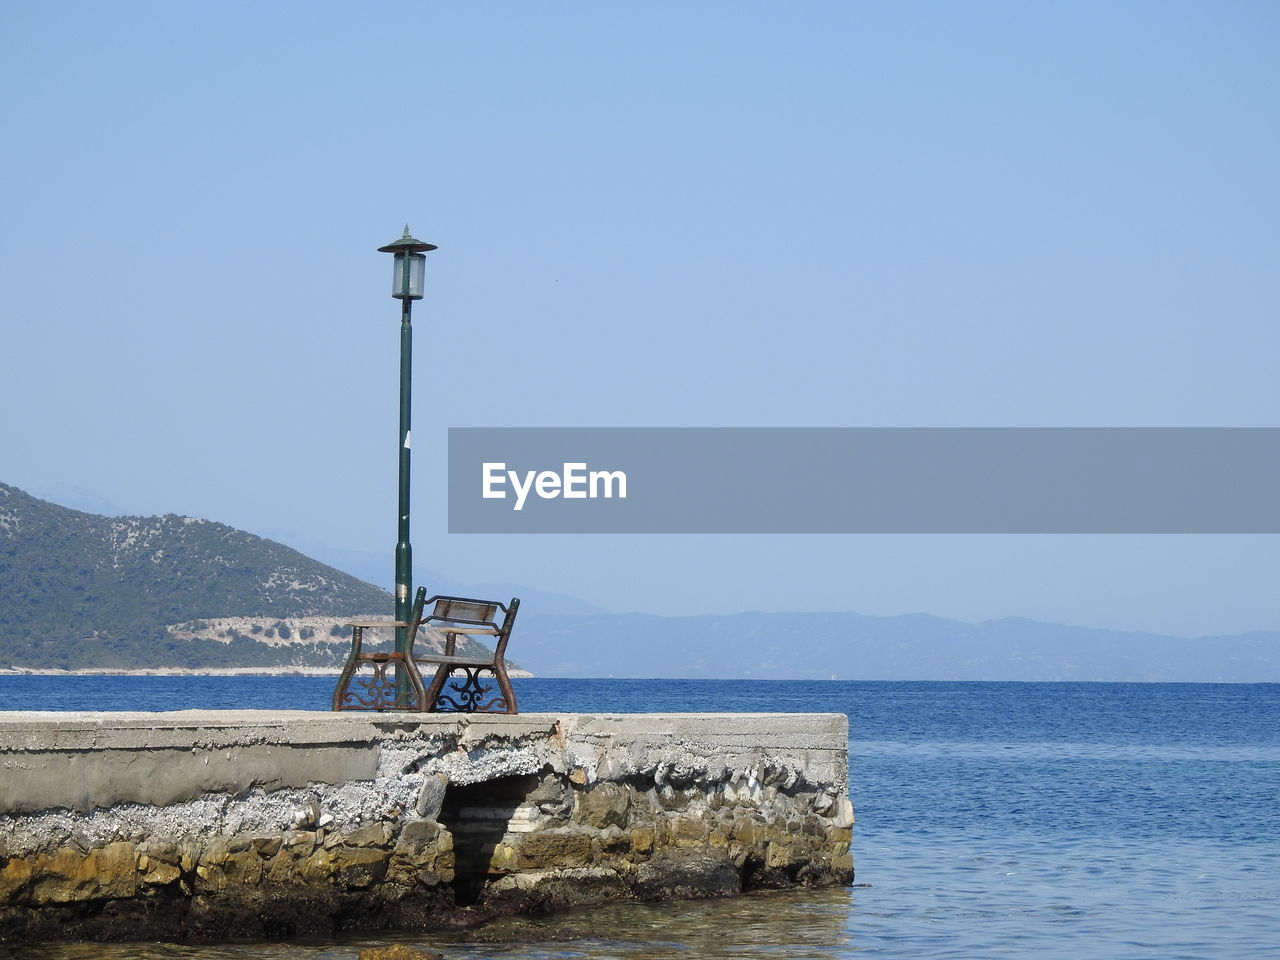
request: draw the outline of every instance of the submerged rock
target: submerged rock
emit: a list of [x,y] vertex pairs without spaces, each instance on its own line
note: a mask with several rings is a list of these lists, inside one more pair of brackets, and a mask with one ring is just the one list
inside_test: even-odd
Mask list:
[[362,950],[358,956],[358,960],[443,960],[443,955],[435,952],[430,952],[400,944],[395,944],[390,946],[380,947],[373,947]]

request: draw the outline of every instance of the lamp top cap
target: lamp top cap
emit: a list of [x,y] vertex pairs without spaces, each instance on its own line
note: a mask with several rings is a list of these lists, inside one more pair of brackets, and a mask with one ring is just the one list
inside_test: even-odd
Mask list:
[[415,253],[430,251],[438,249],[436,245],[417,240],[411,236],[407,223],[401,238],[387,245],[378,248],[378,252],[383,252],[396,254]]

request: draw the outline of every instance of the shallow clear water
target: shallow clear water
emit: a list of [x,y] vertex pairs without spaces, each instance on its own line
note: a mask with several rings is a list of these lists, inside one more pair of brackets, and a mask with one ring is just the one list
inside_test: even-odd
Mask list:
[[[854,841],[857,887],[751,895],[726,901],[650,905],[622,904],[458,934],[369,937],[285,944],[0,946],[0,956],[51,960],[353,958],[363,946],[397,940],[438,950],[448,957],[604,958],[849,958],[853,957],[1250,958],[1280,954],[1280,685],[1048,684],[561,680],[518,680],[517,692],[524,711],[833,711],[850,715],[851,790],[858,817]],[[0,678],[0,702],[50,709],[171,709],[182,707],[324,708],[333,680],[322,678]]]

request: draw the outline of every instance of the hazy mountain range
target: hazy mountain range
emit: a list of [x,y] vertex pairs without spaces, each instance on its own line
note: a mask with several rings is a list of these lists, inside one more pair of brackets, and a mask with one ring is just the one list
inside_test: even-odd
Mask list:
[[852,613],[753,613],[668,618],[642,614],[530,617],[510,648],[533,672],[546,676],[730,677],[757,678],[1070,681],[1183,681],[1280,682],[1280,632],[1259,632],[1235,636],[1187,638],[1059,625],[1012,617],[975,624],[919,614],[883,618]]
[[[0,483],[0,667],[118,667],[336,666],[346,654],[348,636],[338,625],[349,618],[391,614],[390,594],[350,573],[382,578],[390,558],[318,548],[327,564],[283,545],[218,523],[181,517],[108,517],[62,507]],[[849,612],[748,613],[678,617],[606,612],[578,599],[502,583],[465,585],[424,569],[417,577],[430,591],[500,599],[521,596],[523,606],[509,649],[513,659],[536,675],[725,678],[1280,682],[1280,631],[1196,639],[1077,627],[1013,618],[975,624],[918,614],[882,618]]]

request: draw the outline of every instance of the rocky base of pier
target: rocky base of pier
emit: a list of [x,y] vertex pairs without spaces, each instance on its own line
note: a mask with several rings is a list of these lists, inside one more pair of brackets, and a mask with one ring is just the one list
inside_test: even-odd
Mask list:
[[[80,808],[30,809],[32,797],[0,814],[0,940],[201,940],[298,937],[346,930],[427,929],[476,924],[503,914],[540,912],[625,898],[651,900],[730,895],[751,888],[851,882],[851,810],[847,795],[843,727],[816,744],[811,733],[793,750],[752,746],[749,731],[688,723],[550,716],[491,723],[366,723],[376,755],[372,777],[292,786],[251,782],[161,804],[120,799],[100,808],[87,797]],[[240,730],[203,746],[199,736],[182,755],[262,749],[261,731]],[[0,756],[22,754],[38,768],[39,737]],[[128,751],[148,750],[146,737],[126,737]],[[124,754],[108,758],[124,775],[131,765]],[[327,748],[354,749],[355,740],[344,738]],[[274,747],[288,759],[291,746],[277,740]]]

